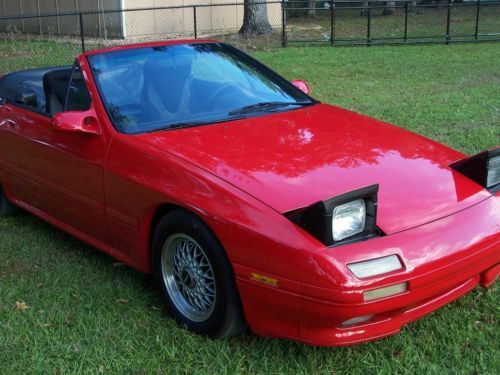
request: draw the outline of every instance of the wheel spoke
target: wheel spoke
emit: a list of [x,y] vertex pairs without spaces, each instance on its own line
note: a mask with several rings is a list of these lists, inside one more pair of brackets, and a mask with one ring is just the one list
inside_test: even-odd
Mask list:
[[209,307],[213,302],[213,298],[203,290],[200,290],[200,296],[202,301],[204,301],[206,306]]
[[214,283],[214,278],[211,272],[209,271],[208,271],[203,274],[203,279],[208,283]]

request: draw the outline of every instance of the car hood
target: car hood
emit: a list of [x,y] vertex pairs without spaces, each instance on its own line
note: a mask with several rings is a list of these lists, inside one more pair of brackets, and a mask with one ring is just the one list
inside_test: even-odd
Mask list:
[[426,138],[394,126],[350,111],[323,104],[306,108],[217,124],[139,135],[145,142],[188,160],[243,190],[281,213],[289,212],[358,188],[374,184],[379,184],[377,225],[386,233],[390,234],[429,222],[466,208],[490,196],[482,187],[449,168],[449,163],[465,157],[460,153]]

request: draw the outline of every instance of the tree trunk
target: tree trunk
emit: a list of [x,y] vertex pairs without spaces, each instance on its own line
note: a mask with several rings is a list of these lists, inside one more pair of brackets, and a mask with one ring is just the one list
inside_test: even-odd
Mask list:
[[383,15],[390,15],[394,14],[395,10],[395,1],[387,1],[383,11]]
[[369,1],[364,1],[362,5],[363,9],[362,7],[360,14],[362,16],[366,16],[368,15],[368,11]]
[[316,15],[316,0],[309,0],[308,4],[308,8],[309,8],[307,13],[308,17],[315,17]]
[[262,3],[264,0],[244,0],[244,15],[243,24],[238,33],[248,36],[267,34],[271,34],[273,30],[270,24],[268,19],[267,4]]
[[417,2],[417,0],[412,0],[409,2],[409,6],[408,8],[409,12],[413,12],[416,8]]

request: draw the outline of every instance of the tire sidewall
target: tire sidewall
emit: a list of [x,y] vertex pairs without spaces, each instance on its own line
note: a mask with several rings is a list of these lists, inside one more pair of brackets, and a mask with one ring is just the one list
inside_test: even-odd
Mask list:
[[[195,216],[187,212],[179,210],[176,210],[171,212],[161,220],[156,229],[153,241],[153,247],[152,266],[155,278],[170,313],[176,320],[182,323],[195,332],[211,336],[216,335],[223,324],[228,302],[227,298],[232,294],[229,289],[234,284],[232,270],[226,255],[221,245],[205,224]],[[203,249],[212,267],[216,284],[216,302],[214,310],[211,316],[208,320],[201,322],[194,322],[185,317],[178,309],[172,301],[169,294],[163,278],[161,257],[164,245],[169,236],[176,233],[183,233],[194,239]]]

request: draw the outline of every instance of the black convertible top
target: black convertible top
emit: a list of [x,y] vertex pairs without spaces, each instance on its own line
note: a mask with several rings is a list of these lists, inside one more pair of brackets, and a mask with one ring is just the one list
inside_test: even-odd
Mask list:
[[46,97],[44,85],[44,77],[49,73],[63,70],[70,73],[73,66],[69,65],[67,66],[62,66],[42,68],[14,72],[6,75],[0,78],[0,98],[6,99],[7,101],[15,103],[18,97],[25,91],[31,91],[35,93],[37,98],[37,111],[46,112]]

